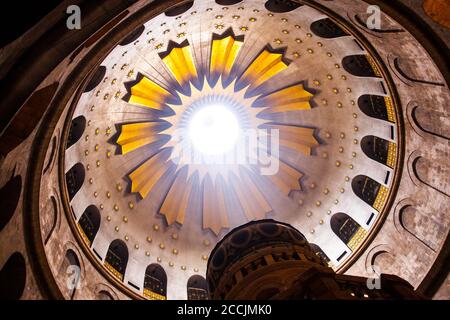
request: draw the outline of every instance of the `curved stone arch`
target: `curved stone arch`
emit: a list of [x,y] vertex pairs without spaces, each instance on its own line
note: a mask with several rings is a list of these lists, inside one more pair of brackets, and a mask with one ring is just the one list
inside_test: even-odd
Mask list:
[[374,267],[374,263],[378,254],[381,253],[388,253],[394,256],[395,257],[396,255],[394,250],[390,245],[386,244],[379,244],[374,246],[370,249],[366,255],[365,260],[365,271],[371,276],[379,276],[378,271],[383,271],[381,270],[376,270]]
[[414,206],[417,204],[410,198],[404,198],[397,203],[393,209],[393,223],[396,230],[399,234],[404,235],[406,231],[405,230],[400,222],[399,213],[401,209],[402,208],[406,206]]
[[[44,220],[42,231],[43,229],[44,239],[44,245],[46,245],[55,231],[59,221],[59,212],[58,203],[55,196],[51,195],[47,201],[47,202],[44,208],[45,212],[45,216],[49,220],[45,221]],[[50,228],[46,228],[46,226],[50,226]],[[49,221],[50,220],[51,224]]]
[[387,59],[389,68],[397,77],[400,80],[404,83],[409,86],[421,85],[436,86],[443,87],[446,85],[443,83],[429,80],[417,79],[412,75],[409,75],[407,71],[401,66],[402,58],[392,54],[388,54]]
[[[86,276],[85,262],[84,261],[83,255],[78,246],[74,243],[70,241],[69,241],[64,244],[63,249],[64,255],[68,250],[72,250],[76,255],[78,259],[80,266],[80,282],[84,280]],[[63,264],[64,256],[62,256],[62,260],[61,260],[59,265]]]
[[46,158],[46,159],[43,171],[43,175],[48,174],[46,173],[51,173],[57,158],[57,155],[59,151],[59,147],[60,143],[59,142],[60,134],[60,130],[59,128],[57,134],[55,134],[51,140],[49,148],[48,158]]
[[407,224],[407,219],[406,215],[408,215],[408,212],[411,212],[411,210],[414,210],[414,214],[413,217],[415,217],[415,213],[418,211],[416,207],[411,205],[406,205],[399,209],[398,214],[398,216],[399,222],[403,229],[408,233],[414,238],[420,242],[425,246],[434,252],[436,252],[436,249],[431,247],[428,243],[426,243],[424,239],[417,233],[417,230],[411,229]]
[[[450,198],[450,192],[447,190],[442,190],[440,186],[433,185],[433,181],[428,181],[430,174],[425,177],[420,174],[421,168],[426,168],[432,170],[434,169],[434,163],[424,156],[420,155],[413,159],[411,164],[413,172],[418,181],[432,189]],[[450,174],[450,167],[446,165],[441,163],[440,165],[445,167],[449,176]],[[424,161],[426,165],[421,165]],[[442,176],[446,176],[445,171]],[[437,168],[440,170],[441,167]],[[435,176],[437,175],[432,175]]]
[[418,204],[410,198],[407,198],[400,201],[395,207],[393,213],[393,218],[394,226],[401,236],[401,239],[412,239],[412,241],[417,241],[430,250],[436,253],[437,249],[433,248],[423,239],[416,234],[406,226],[403,220],[403,214],[405,214],[405,210],[407,210],[410,208],[417,210]]
[[[447,129],[448,132],[440,132],[442,133],[433,132],[431,128],[427,129],[421,124],[419,119],[417,116],[417,111],[421,108],[425,108],[426,102],[410,101],[407,105],[406,111],[408,120],[414,131],[421,137],[433,139],[441,141],[444,140],[446,142],[450,140],[450,128]],[[450,114],[446,116],[445,112],[434,110],[427,110],[427,113],[437,114],[438,113],[442,113],[445,119],[446,118],[450,117]],[[433,128],[446,128],[445,123],[440,122],[440,125],[433,126]],[[435,119],[435,121],[439,121],[439,119]]]
[[384,271],[387,271],[389,274],[391,270],[388,268],[384,268],[377,266],[377,259],[381,256],[385,256],[391,259],[390,264],[387,265],[395,265],[395,263],[397,256],[394,249],[390,245],[386,244],[379,244],[371,248],[366,256],[365,263],[365,271],[373,278],[379,278]]
[[106,294],[110,296],[112,300],[120,300],[118,295],[116,293],[113,288],[106,284],[100,283],[99,283],[95,285],[94,289],[94,293],[97,298],[100,294]]
[[407,169],[408,175],[413,183],[416,187],[420,187],[422,183],[417,177],[414,170],[413,166],[413,162],[417,157],[421,157],[422,156],[422,152],[418,150],[415,150],[409,155],[406,161],[407,165]]

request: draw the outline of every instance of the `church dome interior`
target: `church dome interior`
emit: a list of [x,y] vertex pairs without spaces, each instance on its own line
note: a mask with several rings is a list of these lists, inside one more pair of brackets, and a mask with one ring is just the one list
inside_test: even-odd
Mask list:
[[[240,297],[237,290],[216,288],[229,273],[210,271],[223,262],[231,263],[232,252],[223,249],[226,244],[238,249],[239,260],[246,261],[245,253],[255,239],[275,249],[283,235],[283,250],[294,244],[299,246],[298,260],[303,254],[326,275],[373,278],[392,274],[404,280],[416,293],[429,299],[450,299],[449,256],[450,246],[449,83],[450,7],[446,1],[306,0],[126,0],[94,1],[53,1],[38,21],[24,23],[22,32],[4,39],[0,56],[3,99],[0,103],[0,202],[4,206],[0,216],[0,295],[1,299],[132,300],[203,300],[226,296]],[[270,288],[255,297],[295,297]],[[286,269],[285,277],[290,277],[298,271]]]

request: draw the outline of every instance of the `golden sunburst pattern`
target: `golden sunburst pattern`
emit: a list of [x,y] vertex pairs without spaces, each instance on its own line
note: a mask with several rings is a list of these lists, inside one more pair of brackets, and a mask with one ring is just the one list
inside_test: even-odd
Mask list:
[[[146,122],[123,124],[117,141],[123,155],[153,143],[165,141],[160,149],[137,167],[128,175],[131,182],[131,191],[145,198],[149,195],[163,176],[170,174],[172,180],[170,188],[161,205],[159,212],[164,215],[168,224],[178,223],[182,225],[186,218],[186,212],[191,198],[195,192],[202,200],[202,214],[203,228],[212,230],[217,236],[225,228],[230,227],[229,218],[230,214],[226,199],[233,193],[237,199],[247,220],[261,219],[273,210],[258,184],[259,167],[264,164],[248,165],[242,164],[210,165],[203,163],[191,163],[178,152],[183,145],[183,132],[186,128],[189,117],[203,101],[224,101],[238,113],[241,126],[250,129],[265,129],[269,132],[278,131],[280,148],[307,155],[311,154],[311,149],[319,143],[314,136],[314,129],[288,125],[271,120],[272,114],[311,109],[310,100],[314,96],[298,83],[273,92],[267,92],[263,85],[268,81],[288,68],[289,64],[282,51],[275,51],[269,46],[265,47],[239,75],[238,59],[244,38],[235,36],[231,30],[221,35],[213,34],[211,41],[209,65],[205,68],[195,65],[192,50],[188,41],[179,44],[171,42],[166,53],[161,55],[161,59],[173,79],[173,88],[164,88],[146,76],[139,75],[129,88],[128,101],[131,107],[135,105],[152,109],[163,114],[157,118],[150,118]],[[278,171],[272,175],[262,176],[276,186],[287,197],[292,190],[300,190],[300,180],[302,173],[287,163],[281,152],[278,156],[279,164]]]

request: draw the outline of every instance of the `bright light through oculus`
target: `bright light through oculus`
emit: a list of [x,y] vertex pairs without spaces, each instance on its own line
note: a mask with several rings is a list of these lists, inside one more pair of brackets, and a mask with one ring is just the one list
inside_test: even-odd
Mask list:
[[221,155],[233,149],[239,137],[240,128],[236,115],[226,107],[224,105],[216,104],[211,104],[203,107],[195,112],[190,120],[188,128],[189,137],[195,149],[199,152],[206,155],[211,156]]

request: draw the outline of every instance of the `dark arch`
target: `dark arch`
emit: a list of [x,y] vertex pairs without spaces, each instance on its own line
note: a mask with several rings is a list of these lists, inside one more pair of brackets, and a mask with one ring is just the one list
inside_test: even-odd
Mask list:
[[126,37],[125,37],[119,45],[121,46],[125,46],[135,41],[141,36],[145,29],[145,25],[141,25],[132,32]]
[[443,120],[448,118],[450,114],[446,114],[445,112],[441,112],[421,106],[415,106],[412,111],[411,115],[415,123],[421,130],[425,132],[444,139],[450,140],[450,125],[446,124]]
[[357,175],[352,181],[352,188],[354,193],[365,202],[370,205],[373,206],[381,186],[381,184],[374,180],[366,176],[362,175]]
[[361,95],[358,100],[358,105],[361,111],[367,115],[374,118],[389,121],[387,106],[385,97],[376,95]]
[[348,34],[329,18],[325,18],[325,19],[318,20],[312,23],[310,28],[313,33],[318,36],[324,38],[336,38],[344,36],[347,36]]
[[43,227],[45,236],[44,241],[45,246],[47,244],[57,225],[58,219],[58,207],[56,199],[53,195],[52,195],[47,203],[46,211],[50,211],[48,214],[48,220],[45,221],[45,225]]
[[187,294],[188,300],[208,300],[208,295],[209,297],[207,282],[205,278],[199,275],[193,275],[188,279],[187,286]]
[[17,207],[21,193],[22,185],[22,180],[20,175],[17,175],[9,180],[0,190],[0,201],[1,205],[0,216],[0,232],[5,227],[13,216]]
[[76,163],[66,174],[66,182],[69,196],[69,200],[72,200],[73,198],[83,185],[85,177],[85,171],[84,166],[80,163]]
[[167,293],[167,277],[166,273],[162,267],[158,264],[150,264],[146,269],[145,273],[144,286],[144,294],[151,299],[166,299]]
[[86,127],[86,118],[82,115],[77,117],[72,120],[66,145],[66,149],[67,149],[73,145],[80,139],[84,132]]
[[364,77],[379,77],[373,68],[366,55],[350,55],[352,56],[347,56],[343,58],[342,64],[345,70],[351,74],[355,76]]
[[364,153],[370,158],[384,165],[388,165],[389,145],[390,142],[384,139],[372,135],[370,136],[365,136],[361,141],[361,148]]
[[100,227],[101,217],[99,209],[94,205],[89,205],[85,210],[79,220],[78,223],[80,227],[84,234],[89,246],[91,246]]
[[192,1],[176,6],[175,7],[170,9],[165,12],[165,15],[170,17],[174,17],[184,13],[189,10],[193,6],[194,2],[195,1]]
[[265,8],[270,11],[276,13],[284,13],[292,11],[302,6],[301,4],[288,0],[268,0],[265,4]]
[[0,300],[19,300],[23,293],[25,287],[26,279],[26,269],[25,260],[21,253],[15,251],[8,259],[3,267],[0,271]]
[[124,276],[126,269],[128,261],[128,250],[125,242],[119,239],[115,239],[110,245],[105,259],[105,266],[118,278],[123,281]]
[[356,233],[359,230],[360,226],[356,221],[344,213],[337,213],[332,216],[330,221],[331,227],[334,233],[346,244],[348,244],[352,238]]
[[426,185],[431,188],[449,197],[450,197],[450,187],[446,185],[446,180],[442,179],[436,179],[436,177],[448,177],[450,174],[450,167],[445,163],[438,161],[434,160],[430,160],[421,156],[417,156],[412,163],[412,168],[414,173],[418,180]]
[[244,0],[215,0],[215,1],[217,4],[225,6],[232,5],[242,2]]
[[106,73],[106,67],[104,66],[99,66],[96,71],[93,75],[89,82],[84,91],[85,93],[91,91],[98,86],[103,79]]
[[[66,279],[65,283],[70,284],[72,287],[67,286],[67,293],[71,300],[73,300],[76,290],[80,280],[80,262],[78,257],[76,253],[71,249],[67,249],[63,262],[60,269],[60,276],[62,279]],[[70,268],[75,267],[77,268]]]
[[318,245],[311,243],[310,244],[311,250],[323,260],[327,263],[331,262],[329,258],[325,253]]

